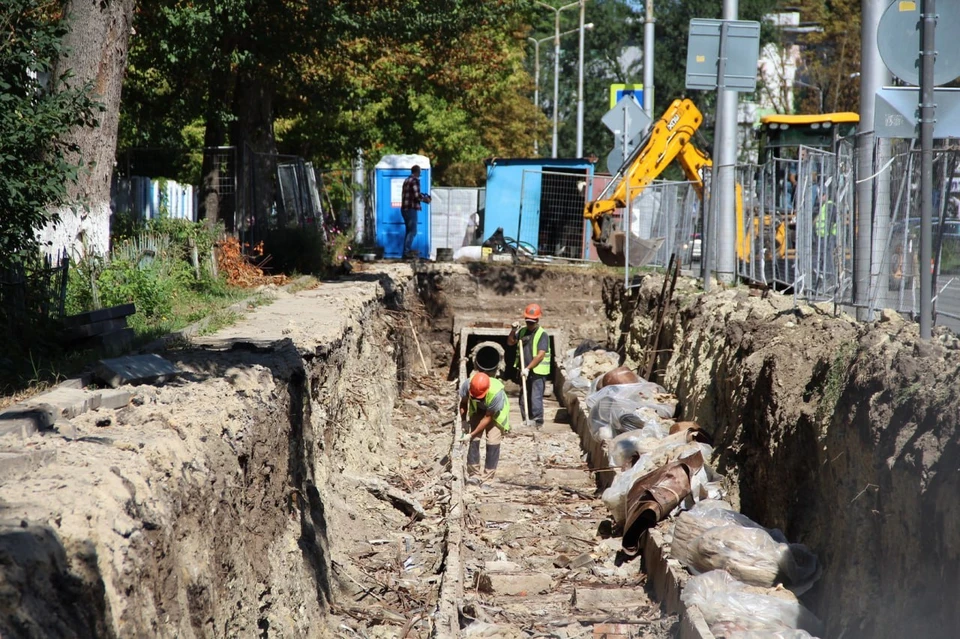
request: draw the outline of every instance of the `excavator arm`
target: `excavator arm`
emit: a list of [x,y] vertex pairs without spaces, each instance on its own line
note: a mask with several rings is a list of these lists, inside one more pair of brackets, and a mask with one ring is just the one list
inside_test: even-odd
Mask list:
[[628,207],[627,194],[635,196],[660,175],[672,161],[680,157],[687,177],[699,185],[698,189],[702,197],[703,183],[698,171],[704,166],[709,166],[710,160],[689,142],[704,119],[702,114],[690,99],[675,100],[651,129],[645,141],[633,154],[596,199],[586,204],[583,217],[591,223],[592,240],[602,263],[613,266],[622,266],[629,262],[631,266],[638,266],[652,258],[660,243],[653,247],[648,239],[630,238],[631,256],[626,255],[626,238],[624,232],[615,229],[611,214],[617,209]]
[[[630,237],[630,255],[626,256],[626,239],[624,231],[616,230],[612,214],[615,210],[628,207],[627,197],[628,193],[634,197],[661,174],[672,161],[677,160],[688,181],[692,183],[702,202],[704,194],[703,170],[712,167],[712,160],[691,141],[703,119],[702,114],[693,102],[687,99],[674,101],[650,131],[644,143],[614,177],[597,199],[588,203],[585,208],[584,217],[591,222],[592,238],[597,253],[603,263],[612,266],[622,266],[629,262],[631,266],[639,266],[651,260],[660,244],[657,240],[644,240],[637,237]],[[736,216],[737,252],[740,259],[747,259],[750,251],[749,236],[745,235],[741,185],[736,183]]]

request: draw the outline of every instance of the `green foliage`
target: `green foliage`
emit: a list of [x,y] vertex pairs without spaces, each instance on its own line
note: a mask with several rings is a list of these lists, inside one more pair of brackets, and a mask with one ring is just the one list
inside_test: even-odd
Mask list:
[[53,207],[68,204],[68,185],[77,181],[79,169],[75,146],[59,141],[63,135],[77,126],[93,126],[98,105],[91,97],[91,88],[70,89],[66,87],[67,76],[50,77],[57,59],[65,54],[62,43],[67,28],[59,15],[51,14],[51,4],[37,0],[5,0],[0,6],[0,23],[4,26],[0,46],[0,212],[0,264],[8,263],[22,253],[33,254],[37,248],[36,232],[53,218],[49,210]]

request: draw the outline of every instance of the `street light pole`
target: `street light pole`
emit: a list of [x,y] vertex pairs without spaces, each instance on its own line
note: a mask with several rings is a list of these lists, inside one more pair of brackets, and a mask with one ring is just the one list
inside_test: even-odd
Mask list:
[[[549,36],[545,38],[537,39],[528,36],[528,40],[534,44],[535,48],[535,54],[536,58],[535,63],[535,103],[539,109],[539,71],[540,67],[539,60],[539,50],[540,44],[554,39],[556,36]],[[580,29],[573,29],[558,34],[561,37],[572,34]],[[594,28],[594,23],[587,23],[582,29],[589,30]],[[534,145],[535,153],[539,158],[538,143],[535,138]]]
[[559,75],[560,31],[560,14],[563,10],[580,5],[581,0],[564,5],[558,8],[540,1],[541,0],[534,0],[534,3],[551,10],[555,13],[554,56],[554,79],[552,153],[553,158],[557,158],[558,136],[558,106],[559,84]]
[[576,153],[576,157],[579,158],[583,157],[583,124],[584,112],[583,89],[584,46],[585,0],[579,0],[579,39],[578,72],[577,107]]
[[794,80],[793,83],[797,85],[812,89],[818,92],[819,100],[819,111],[821,114],[824,113],[824,109],[823,94],[822,88],[815,86],[799,80]]
[[[539,74],[540,70],[539,53],[539,46],[541,41],[532,37],[527,38],[534,44],[535,50],[535,92],[534,103],[538,111],[540,107],[539,98]],[[535,135],[534,142],[534,156],[539,158],[539,152],[538,135]]]

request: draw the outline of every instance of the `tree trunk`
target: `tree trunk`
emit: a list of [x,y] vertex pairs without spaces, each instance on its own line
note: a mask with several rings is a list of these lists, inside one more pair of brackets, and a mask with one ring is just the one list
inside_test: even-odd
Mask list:
[[228,110],[233,82],[232,73],[229,69],[220,67],[215,64],[210,76],[202,166],[202,183],[199,198],[199,215],[206,225],[212,228],[223,215],[221,180],[225,171],[234,171],[236,166],[224,166],[221,161],[221,155],[215,150],[226,144],[226,128],[222,117]]
[[[252,195],[248,204],[252,210],[246,213],[253,216],[261,230],[265,230],[273,206],[276,201],[276,181],[277,149],[273,126],[273,88],[270,82],[255,73],[240,72],[237,82],[233,112],[236,117],[232,130],[232,140],[237,149],[244,149],[242,156],[248,164],[243,173],[245,180],[249,180],[244,192]],[[288,221],[283,207],[278,205],[276,225],[280,227],[286,226]]]
[[65,14],[71,28],[64,41],[68,54],[57,63],[56,77],[70,69],[73,76],[67,82],[74,88],[91,82],[97,100],[102,103],[104,110],[99,116],[99,126],[94,128],[77,128],[66,137],[65,142],[77,145],[76,157],[83,161],[78,183],[70,188],[69,195],[86,205],[86,210],[64,208],[59,211],[61,222],[55,226],[49,226],[41,232],[41,239],[52,242],[48,252],[55,253],[64,250],[81,254],[87,251],[104,254],[109,248],[110,192],[116,149],[122,84],[127,63],[128,45],[136,0],[68,0]]

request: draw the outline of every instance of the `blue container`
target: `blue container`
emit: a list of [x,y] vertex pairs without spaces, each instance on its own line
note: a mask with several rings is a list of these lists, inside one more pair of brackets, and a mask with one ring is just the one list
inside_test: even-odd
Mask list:
[[[431,173],[429,159],[420,155],[386,155],[375,167],[375,178],[376,241],[384,250],[384,258],[401,258],[406,230],[400,207],[403,181],[410,176],[411,168],[417,164],[421,169],[421,193],[430,194],[430,177]],[[417,224],[417,234],[413,244],[413,250],[418,251],[421,257],[427,258],[430,254],[430,204],[421,203]]]
[[[484,240],[501,227],[506,237],[518,239],[522,243],[540,250],[540,242],[544,226],[560,226],[562,230],[578,237],[578,253],[575,257],[586,258],[588,246],[583,218],[584,195],[589,199],[593,194],[575,191],[577,182],[584,180],[589,185],[594,165],[587,159],[551,159],[547,158],[519,159],[496,158],[487,162],[486,199],[482,235]],[[561,191],[565,194],[560,203],[565,207],[558,218],[555,211],[549,213],[557,219],[540,218],[545,200],[554,200]]]

